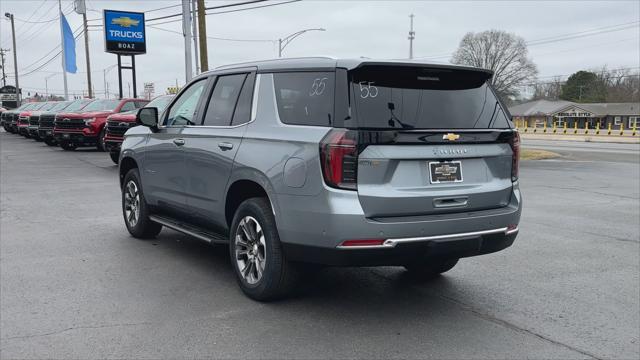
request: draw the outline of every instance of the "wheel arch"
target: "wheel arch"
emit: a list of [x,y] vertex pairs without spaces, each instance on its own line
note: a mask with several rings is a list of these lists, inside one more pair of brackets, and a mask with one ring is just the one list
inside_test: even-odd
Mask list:
[[236,210],[241,203],[246,200],[253,197],[266,197],[269,201],[275,216],[278,211],[275,193],[271,185],[266,176],[254,170],[244,169],[235,173],[229,181],[225,197],[225,218],[227,226],[231,227],[231,223]]
[[123,185],[125,175],[132,169],[136,168],[140,168],[139,167],[136,161],[132,157],[128,156],[124,156],[120,161],[119,168],[119,177],[120,187],[124,186]]

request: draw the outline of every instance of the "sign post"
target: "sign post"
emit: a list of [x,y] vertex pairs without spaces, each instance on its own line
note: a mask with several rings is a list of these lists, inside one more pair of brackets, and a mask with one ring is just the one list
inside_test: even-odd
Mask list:
[[[117,54],[118,60],[118,67],[119,97],[123,98],[122,79],[122,69],[132,70],[133,96],[137,97],[135,62],[135,55],[145,54],[146,50],[145,13],[123,11],[109,10],[103,10],[104,20],[105,46],[105,52]],[[127,56],[131,56],[131,66],[123,66],[121,58],[123,55]]]

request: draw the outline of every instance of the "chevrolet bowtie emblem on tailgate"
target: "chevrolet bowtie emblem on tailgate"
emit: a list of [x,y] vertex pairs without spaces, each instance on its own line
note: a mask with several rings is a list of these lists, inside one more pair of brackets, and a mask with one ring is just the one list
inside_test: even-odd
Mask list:
[[124,16],[119,18],[112,19],[111,23],[125,27],[137,26],[139,22],[139,20],[134,20],[128,17]]
[[460,135],[453,133],[450,133],[443,135],[442,139],[445,140],[454,141],[460,138]]
[[444,165],[436,167],[434,171],[436,175],[438,175],[449,176],[457,173],[458,169],[456,166],[451,166],[447,164],[444,164]]

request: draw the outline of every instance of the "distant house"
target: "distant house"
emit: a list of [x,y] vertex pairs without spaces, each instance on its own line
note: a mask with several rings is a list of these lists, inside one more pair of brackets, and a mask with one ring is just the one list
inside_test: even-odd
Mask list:
[[535,100],[508,108],[517,127],[544,127],[545,122],[549,128],[555,123],[558,128],[564,127],[566,122],[568,128],[573,128],[577,124],[578,128],[584,128],[588,124],[589,128],[595,128],[599,122],[601,129],[605,129],[611,124],[614,129],[619,129],[621,124],[627,129],[640,129],[640,103],[577,103],[566,101]]

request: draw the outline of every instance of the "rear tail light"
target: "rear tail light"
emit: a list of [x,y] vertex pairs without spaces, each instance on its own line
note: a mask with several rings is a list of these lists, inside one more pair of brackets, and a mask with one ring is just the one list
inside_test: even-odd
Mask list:
[[515,131],[513,135],[509,141],[512,151],[513,155],[512,156],[512,181],[516,181],[518,179],[519,171],[520,147],[521,142],[520,141],[520,137],[519,132]]
[[357,148],[357,132],[341,129],[333,129],[323,139],[320,144],[320,157],[324,180],[327,185],[336,188],[353,190],[357,189],[357,159],[358,155]]

